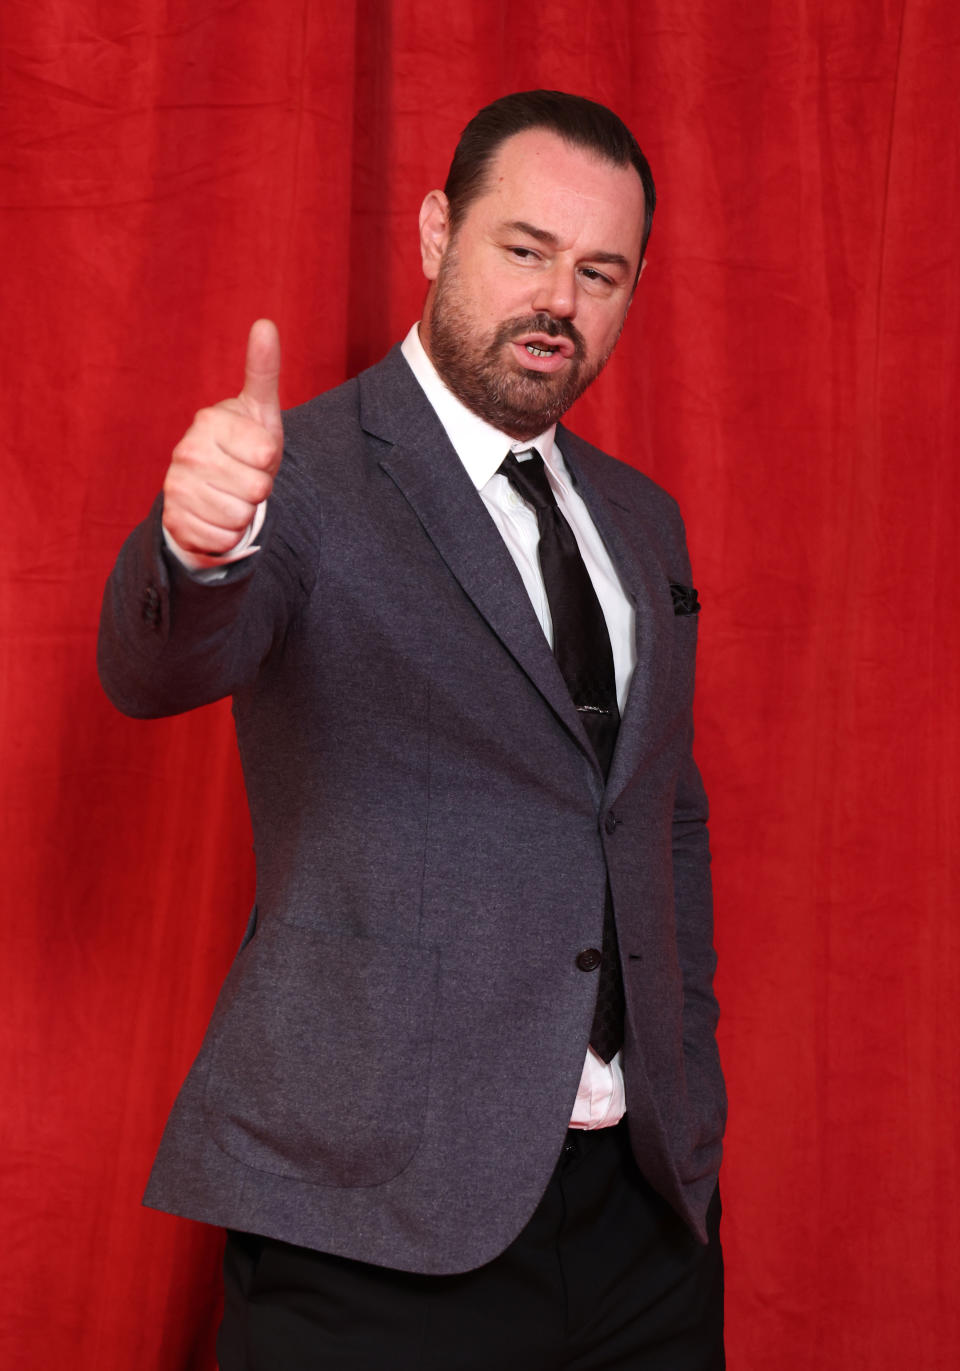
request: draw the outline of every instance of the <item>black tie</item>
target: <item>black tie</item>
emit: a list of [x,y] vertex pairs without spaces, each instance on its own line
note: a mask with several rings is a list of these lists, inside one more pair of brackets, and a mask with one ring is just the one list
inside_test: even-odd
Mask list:
[[[528,459],[520,463],[510,452],[499,469],[517,492],[535,510],[539,532],[538,554],[553,625],[554,653],[605,777],[609,771],[619,724],[613,656],[604,616],[573,532],[557,505],[540,454],[532,448]],[[620,963],[609,888],[605,902],[602,959],[600,967],[597,1002],[590,1040],[595,1051],[607,1062],[615,1055],[623,1040],[624,998]]]

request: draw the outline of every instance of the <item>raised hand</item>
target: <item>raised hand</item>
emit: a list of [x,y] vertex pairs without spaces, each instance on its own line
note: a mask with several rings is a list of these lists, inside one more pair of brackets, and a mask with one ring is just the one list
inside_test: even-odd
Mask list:
[[234,548],[251,522],[258,504],[269,496],[283,454],[283,433],[279,400],[280,345],[276,324],[262,318],[253,324],[248,338],[244,382],[240,395],[198,411],[191,426],[174,449],[164,482],[163,526],[182,550],[217,557]]

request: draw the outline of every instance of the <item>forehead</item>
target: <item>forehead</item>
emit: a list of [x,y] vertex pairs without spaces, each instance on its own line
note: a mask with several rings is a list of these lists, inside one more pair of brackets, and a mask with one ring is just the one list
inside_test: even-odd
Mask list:
[[561,242],[585,251],[617,252],[638,263],[643,226],[644,196],[639,176],[632,165],[618,166],[587,149],[571,145],[552,132],[536,128],[512,136],[501,145],[490,162],[483,191],[470,206],[465,219],[473,217],[482,230],[494,232],[498,223],[526,222],[553,234]]

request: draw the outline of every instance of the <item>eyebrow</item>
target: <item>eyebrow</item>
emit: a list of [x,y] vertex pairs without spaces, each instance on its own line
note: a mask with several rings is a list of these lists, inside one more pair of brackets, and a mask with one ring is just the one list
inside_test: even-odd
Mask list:
[[[547,230],[539,228],[524,221],[510,221],[502,225],[503,230],[510,232],[517,232],[530,237],[546,246],[555,248],[560,245],[556,235]],[[625,270],[630,270],[630,264],[627,258],[618,253],[601,250],[585,255],[588,260],[596,263],[621,267]]]

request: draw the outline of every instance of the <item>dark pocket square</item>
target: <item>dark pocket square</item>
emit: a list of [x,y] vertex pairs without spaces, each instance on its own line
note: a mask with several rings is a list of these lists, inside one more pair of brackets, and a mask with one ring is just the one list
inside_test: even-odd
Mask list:
[[689,615],[698,614],[701,609],[696,589],[673,582],[669,583],[675,615]]

